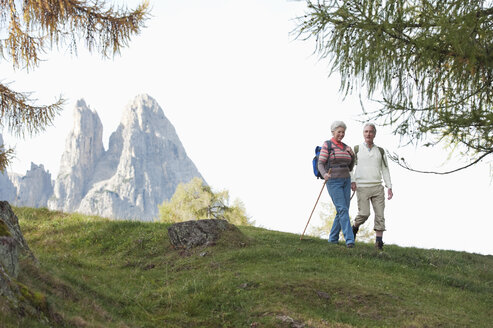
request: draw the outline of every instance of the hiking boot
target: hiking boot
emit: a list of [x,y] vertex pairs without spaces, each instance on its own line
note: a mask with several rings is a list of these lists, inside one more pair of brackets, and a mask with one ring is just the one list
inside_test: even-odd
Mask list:
[[383,245],[384,245],[383,241],[376,241],[375,244],[375,248],[380,251],[384,250],[383,249]]
[[352,229],[354,237],[354,239],[356,239],[356,235],[359,230],[359,227],[355,227],[353,224]]
[[349,243],[351,244],[347,244],[347,248],[354,248],[354,243]]

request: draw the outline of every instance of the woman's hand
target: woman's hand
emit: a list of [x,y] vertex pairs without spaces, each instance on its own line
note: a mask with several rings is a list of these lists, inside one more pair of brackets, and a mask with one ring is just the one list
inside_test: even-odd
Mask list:
[[325,173],[323,177],[324,177],[325,181],[327,181],[330,177],[331,176],[330,171],[329,173]]

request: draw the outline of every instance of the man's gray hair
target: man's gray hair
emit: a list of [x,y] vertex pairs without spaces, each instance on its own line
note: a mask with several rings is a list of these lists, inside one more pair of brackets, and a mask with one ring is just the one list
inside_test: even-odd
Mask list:
[[376,135],[377,130],[375,124],[370,122],[368,122],[364,125],[363,130],[368,126],[374,127],[373,128]]
[[335,131],[336,129],[340,127],[344,128],[345,131],[347,128],[345,123],[341,121],[334,121],[331,125],[331,131]]

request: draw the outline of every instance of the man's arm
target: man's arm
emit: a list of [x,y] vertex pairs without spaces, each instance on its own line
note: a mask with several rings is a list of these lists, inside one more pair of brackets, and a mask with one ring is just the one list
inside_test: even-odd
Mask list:
[[382,168],[382,174],[385,185],[388,189],[388,200],[391,200],[393,197],[392,185],[390,175],[387,158],[386,156],[386,152],[383,152],[382,157],[381,170]]
[[392,186],[390,174],[386,153],[385,151],[382,155],[381,170],[385,186],[386,187],[390,190],[392,189]]

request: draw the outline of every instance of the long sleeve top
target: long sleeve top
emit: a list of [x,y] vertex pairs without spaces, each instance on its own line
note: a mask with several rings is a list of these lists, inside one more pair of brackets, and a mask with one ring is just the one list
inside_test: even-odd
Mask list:
[[350,177],[350,172],[349,167],[353,159],[349,153],[346,149],[345,145],[339,143],[332,139],[332,148],[329,152],[328,142],[325,141],[319,155],[318,168],[322,176],[327,172],[327,161],[329,161],[331,170],[331,179],[336,178],[345,178]]
[[[359,149],[356,155],[357,159],[353,170],[351,173],[351,178],[352,182],[356,182],[357,187],[370,187],[382,185],[382,177],[386,187],[391,190],[392,186],[386,154],[384,152],[383,157],[378,147],[374,144],[370,149],[365,142],[364,144],[359,145]],[[386,166],[383,161],[387,164]]]

